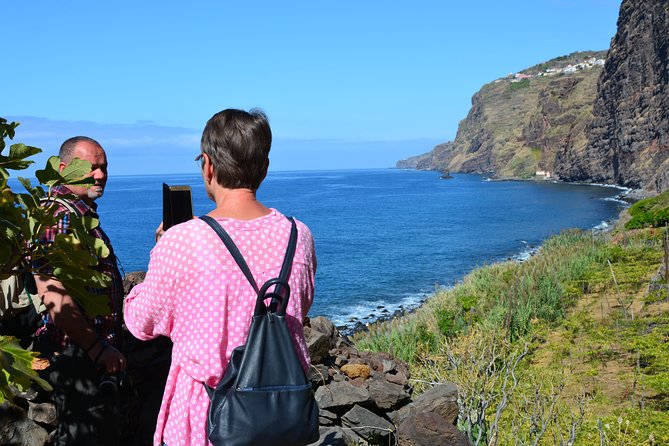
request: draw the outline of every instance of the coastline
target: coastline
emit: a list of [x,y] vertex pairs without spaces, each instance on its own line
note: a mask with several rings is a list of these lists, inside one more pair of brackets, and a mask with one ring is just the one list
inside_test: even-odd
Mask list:
[[[424,306],[430,299],[434,298],[438,291],[446,291],[458,287],[466,276],[479,269],[502,263],[511,262],[523,263],[535,256],[550,237],[535,246],[531,245],[504,259],[497,259],[485,265],[476,267],[467,272],[454,284],[450,286],[443,286],[436,290],[425,294],[413,305],[405,306],[400,304],[398,308],[392,312],[382,305],[378,306],[376,310],[386,310],[382,315],[371,314],[362,318],[352,318],[345,324],[337,325],[340,334],[348,339],[359,333],[366,332],[373,326],[405,317],[414,313]],[[639,189],[633,189],[615,185],[591,183],[565,182],[553,180],[531,179],[524,180],[518,179],[486,179],[482,181],[518,181],[541,182],[550,181],[554,183],[565,184],[583,185],[612,188],[620,190],[620,193],[607,199],[624,205],[626,209],[635,202],[648,196],[647,192]],[[594,234],[604,234],[613,230],[621,220],[620,214],[615,218],[603,221],[589,229]]]

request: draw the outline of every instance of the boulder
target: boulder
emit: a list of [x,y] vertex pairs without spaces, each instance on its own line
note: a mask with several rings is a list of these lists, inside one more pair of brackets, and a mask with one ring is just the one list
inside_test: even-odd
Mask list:
[[58,421],[56,409],[54,404],[50,402],[40,403],[28,402],[29,409],[28,410],[28,418],[29,418],[36,422],[45,424],[50,426],[57,427],[58,425]]
[[357,353],[355,354],[359,357],[361,361],[369,365],[374,371],[392,374],[402,373],[405,377],[410,377],[409,369],[406,363],[393,357],[386,353],[375,353],[367,352]]
[[370,411],[356,404],[352,409],[342,416],[342,425],[347,427],[370,444],[392,444],[395,430],[395,426],[387,420]]
[[398,428],[398,444],[405,446],[432,446],[437,445],[460,446],[472,446],[466,435],[459,431],[451,424],[438,414],[433,412],[420,412],[406,418]]
[[124,293],[127,296],[134,286],[143,282],[147,273],[143,271],[137,271],[135,272],[127,273],[123,281],[123,285]]
[[[310,328],[321,333],[325,335],[330,339],[334,340],[338,333],[333,323],[325,317],[319,316],[318,317],[310,318],[309,323]],[[334,348],[334,342],[333,345]]]
[[322,426],[332,426],[336,424],[338,418],[336,414],[332,412],[328,411],[324,409],[319,409],[319,425]]
[[48,441],[49,436],[46,430],[27,417],[27,413],[18,406],[13,406],[6,402],[0,405],[0,444],[4,445],[21,446],[42,446]]
[[445,383],[434,386],[416,398],[409,404],[403,407],[391,417],[396,425],[400,425],[409,416],[422,412],[431,412],[436,413],[452,425],[456,423],[459,410],[457,400],[458,395],[457,388],[454,384],[449,383]]
[[365,388],[355,386],[347,381],[335,382],[328,385],[319,387],[316,391],[315,398],[320,409],[331,410],[344,410],[356,404],[363,404],[369,402],[370,398],[369,391]]
[[408,378],[404,373],[400,372],[399,372],[395,374],[387,373],[385,375],[385,379],[389,382],[400,385],[404,386],[408,384]]
[[331,377],[329,372],[328,367],[321,364],[311,365],[307,373],[307,378],[312,384],[315,388],[321,385],[325,385],[331,381]]
[[391,411],[410,401],[410,396],[403,386],[380,380],[373,380],[369,382],[368,387],[370,398],[375,406],[379,409],[386,411]]
[[330,339],[327,335],[306,326],[304,328],[304,334],[310,358],[312,363],[320,363],[329,355],[330,345]]

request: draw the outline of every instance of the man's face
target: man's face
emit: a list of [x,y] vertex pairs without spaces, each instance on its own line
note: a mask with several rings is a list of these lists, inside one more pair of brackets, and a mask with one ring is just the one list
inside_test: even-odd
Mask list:
[[[86,176],[94,178],[95,182],[92,186],[88,187],[80,186],[67,186],[72,192],[86,202],[91,203],[95,200],[103,195],[107,179],[107,161],[105,152],[101,147],[93,143],[86,141],[81,141],[76,144],[73,153],[73,158],[77,158],[91,162],[92,167],[92,171]],[[60,167],[61,172],[66,166],[66,164],[61,162]]]

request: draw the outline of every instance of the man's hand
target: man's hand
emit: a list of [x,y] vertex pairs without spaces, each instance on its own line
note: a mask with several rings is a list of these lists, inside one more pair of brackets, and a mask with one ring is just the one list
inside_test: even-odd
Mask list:
[[124,355],[111,345],[100,343],[88,353],[89,357],[92,361],[96,361],[96,364],[101,367],[104,372],[108,374],[111,374],[124,371],[126,368],[126,359]]
[[113,373],[125,370],[126,366],[126,358],[115,348],[98,341],[98,336],[85,319],[72,298],[60,282],[52,278],[35,275],[38,294],[45,305],[55,325],[63,330],[73,341],[87,352],[90,359],[95,362],[107,373]]

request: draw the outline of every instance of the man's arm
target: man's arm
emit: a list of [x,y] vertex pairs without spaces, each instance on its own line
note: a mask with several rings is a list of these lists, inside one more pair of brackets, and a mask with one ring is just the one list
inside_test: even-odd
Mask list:
[[103,344],[98,337],[60,281],[40,275],[34,275],[38,294],[47,309],[54,324],[65,332],[71,340],[84,349],[88,349],[88,355],[91,360],[96,362],[107,374],[122,371],[126,368],[126,360],[123,354],[112,346]]

